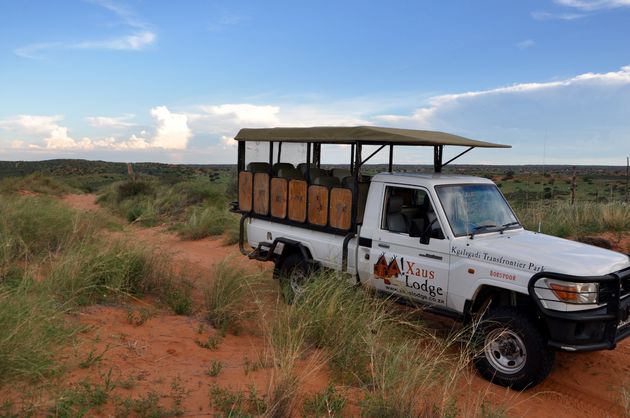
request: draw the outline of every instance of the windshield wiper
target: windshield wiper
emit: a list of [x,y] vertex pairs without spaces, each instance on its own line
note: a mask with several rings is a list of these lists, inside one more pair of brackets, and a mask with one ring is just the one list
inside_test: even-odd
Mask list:
[[502,225],[500,232],[502,233],[506,230],[513,226],[518,225],[520,225],[521,224],[517,221],[513,221],[515,222],[510,222]]
[[473,239],[475,234],[481,231],[492,228],[497,228],[497,225],[493,224],[484,224],[486,225],[481,225],[473,227],[473,231],[470,234],[470,238]]

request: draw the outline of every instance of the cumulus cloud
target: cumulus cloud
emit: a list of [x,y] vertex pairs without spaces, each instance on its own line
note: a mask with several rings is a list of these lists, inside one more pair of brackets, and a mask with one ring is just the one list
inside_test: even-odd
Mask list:
[[134,51],[141,50],[154,44],[157,38],[156,33],[150,29],[148,24],[138,18],[129,10],[121,6],[111,2],[103,0],[93,0],[92,3],[105,9],[114,14],[129,32],[112,36],[102,39],[44,42],[34,43],[22,46],[14,50],[15,54],[23,58],[38,59],[44,58],[47,51],[56,50],[128,50]]
[[[156,123],[155,133],[152,137],[145,131],[123,138],[111,136],[102,138],[95,138],[85,137],[78,139],[71,136],[69,128],[60,124],[63,118],[58,115],[51,116],[25,115],[0,120],[0,129],[11,132],[15,135],[34,139],[30,142],[23,139],[14,139],[11,143],[11,148],[24,148],[58,150],[93,150],[98,149],[121,150],[141,150],[150,149],[181,150],[186,149],[192,133],[187,123],[187,115],[171,112],[165,105],[151,108],[150,113]],[[94,117],[86,118],[92,126],[109,128],[123,126],[135,126],[125,121],[131,116],[118,117]]]
[[173,113],[165,106],[159,106],[151,109],[151,115],[156,119],[157,123],[156,133],[151,145],[155,147],[174,150],[178,149],[181,150],[186,149],[187,145],[192,133],[188,125],[188,119],[185,114]]

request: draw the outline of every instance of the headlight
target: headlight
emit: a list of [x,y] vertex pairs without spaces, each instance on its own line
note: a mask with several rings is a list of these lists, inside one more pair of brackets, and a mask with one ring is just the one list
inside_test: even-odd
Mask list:
[[558,299],[565,302],[577,304],[598,304],[599,283],[580,283],[560,281],[552,279],[545,279],[546,284]]

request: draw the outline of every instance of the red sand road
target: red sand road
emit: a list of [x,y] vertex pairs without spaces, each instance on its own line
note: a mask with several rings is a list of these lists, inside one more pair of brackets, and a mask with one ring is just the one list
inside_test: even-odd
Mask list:
[[[254,384],[260,393],[266,393],[270,371],[264,368],[246,373],[246,362],[256,362],[265,347],[263,339],[254,332],[245,331],[236,336],[228,335],[214,351],[197,346],[195,340],[204,340],[215,332],[200,319],[176,316],[160,311],[155,312],[144,324],[136,326],[129,323],[127,308],[95,306],[80,311],[80,322],[96,326],[82,337],[84,344],[78,348],[77,358],[84,358],[90,350],[102,351],[109,346],[98,366],[101,372],[111,369],[120,377],[134,377],[137,383],[128,393],[136,397],[152,390],[168,394],[172,380],[178,377],[189,394],[184,402],[187,416],[211,415],[208,392],[209,385],[216,383],[222,387],[247,388],[247,384]],[[461,401],[460,410],[465,416],[472,405],[484,401],[507,406],[508,416],[565,417],[609,417],[623,416],[621,386],[630,384],[630,340],[626,340],[614,350],[585,353],[557,353],[555,366],[547,380],[532,390],[520,393],[491,385],[471,371],[462,376],[460,384],[466,399]],[[271,267],[247,261],[239,255],[236,246],[223,246],[220,239],[205,239],[197,241],[184,241],[160,228],[127,227],[126,232],[135,239],[139,239],[175,254],[176,260],[201,272],[201,280],[211,280],[209,270],[215,262],[231,256],[262,269]],[[92,195],[70,195],[63,198],[70,205],[81,210],[99,210]],[[304,390],[310,393],[320,390],[327,385],[327,377],[324,369],[309,377]],[[212,360],[221,361],[225,368],[218,377],[213,378],[205,374]],[[95,376],[94,370],[77,368],[70,373],[69,381],[75,381],[87,375]],[[618,241],[611,240],[619,249],[629,253],[630,234],[625,233]],[[344,411],[344,415],[356,415],[358,399],[349,399],[351,406]],[[125,389],[115,389],[121,396],[125,394]],[[433,317],[427,314],[427,320],[431,321]]]

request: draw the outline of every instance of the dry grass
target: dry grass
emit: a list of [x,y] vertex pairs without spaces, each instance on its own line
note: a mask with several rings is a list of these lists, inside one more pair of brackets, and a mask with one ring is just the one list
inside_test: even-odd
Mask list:
[[106,240],[99,231],[104,226],[99,217],[75,212],[59,202],[43,196],[30,197],[6,196],[0,202],[0,287],[0,385],[14,380],[43,378],[58,370],[59,366],[53,359],[58,351],[71,341],[76,331],[69,323],[65,314],[80,305],[123,299],[129,296],[155,295],[177,313],[189,313],[191,309],[190,284],[174,274],[168,258],[153,249],[120,241]]
[[209,284],[203,289],[204,295],[204,305],[206,312],[206,317],[213,326],[223,332],[229,331],[238,332],[242,320],[250,317],[256,312],[256,308],[249,303],[253,295],[252,287],[259,283],[261,279],[260,274],[248,273],[232,259],[227,259],[216,263],[213,267]]
[[575,206],[567,202],[552,202],[548,204],[538,202],[526,208],[517,208],[517,213],[527,229],[537,231],[540,223],[542,233],[563,237],[570,236],[580,236],[585,234],[609,231],[618,232],[630,230],[630,206],[619,202],[602,204],[587,202],[576,202]]

